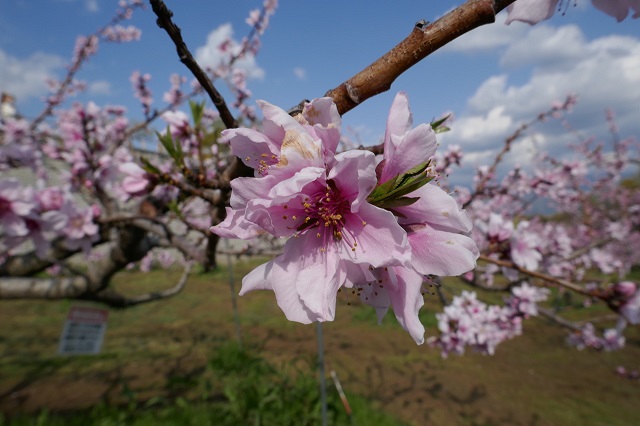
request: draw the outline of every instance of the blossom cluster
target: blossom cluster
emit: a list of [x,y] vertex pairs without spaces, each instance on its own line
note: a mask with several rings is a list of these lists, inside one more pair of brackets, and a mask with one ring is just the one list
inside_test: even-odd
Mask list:
[[53,241],[60,238],[60,242],[65,249],[72,250],[82,249],[87,253],[92,243],[99,239],[98,228],[93,219],[98,216],[100,212],[98,206],[82,206],[75,200],[69,197],[68,193],[57,187],[49,187],[38,190],[29,187],[25,188],[17,179],[10,178],[0,182],[0,251],[11,254],[24,248],[24,244],[29,243],[39,257],[44,258]]
[[625,338],[618,329],[613,328],[605,330],[602,336],[598,336],[595,328],[592,323],[587,323],[580,329],[575,331],[568,336],[566,340],[570,346],[574,346],[580,350],[587,348],[598,350],[609,351],[620,349],[625,345]]
[[273,289],[279,305],[289,320],[305,323],[334,320],[337,294],[341,288],[348,288],[365,303],[374,307],[381,319],[391,306],[400,323],[419,344],[424,342],[424,329],[417,316],[422,303],[422,278],[429,275],[460,275],[474,268],[478,253],[475,242],[469,237],[471,222],[452,197],[432,182],[434,176],[430,163],[436,149],[435,131],[426,123],[412,129],[412,118],[406,94],[398,93],[390,109],[384,141],[384,153],[377,157],[369,151],[357,150],[336,153],[340,137],[341,119],[331,98],[320,98],[306,104],[302,113],[294,118],[281,109],[265,102],[259,103],[264,116],[262,131],[247,129],[226,130],[222,136],[229,140],[233,151],[245,164],[255,170],[255,177],[234,179],[226,220],[211,230],[222,237],[248,239],[265,233],[289,238],[281,255],[254,270],[243,279],[241,294],[258,289]]
[[513,288],[512,293],[503,306],[493,305],[488,305],[478,299],[475,292],[463,291],[461,295],[455,297],[450,305],[445,308],[443,313],[436,314],[441,335],[429,339],[429,344],[440,349],[444,357],[452,353],[462,355],[468,347],[485,354],[493,354],[497,345],[522,333],[522,320],[538,314],[537,303],[547,299],[549,291],[543,288],[534,287],[525,283],[520,286]]

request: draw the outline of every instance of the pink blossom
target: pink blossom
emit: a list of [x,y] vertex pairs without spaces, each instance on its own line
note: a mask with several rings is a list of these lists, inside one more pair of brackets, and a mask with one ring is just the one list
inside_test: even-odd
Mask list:
[[633,18],[636,19],[640,16],[640,0],[592,0],[592,4],[601,11],[615,18],[619,23],[626,18],[630,9],[634,11]]
[[266,232],[279,237],[290,237],[285,246],[283,254],[253,271],[244,279],[241,294],[258,289],[274,290],[279,305],[288,319],[304,323],[332,320],[335,315],[335,306],[338,288],[349,284],[347,274],[359,265],[378,267],[409,264],[410,252],[406,234],[391,213],[370,204],[366,199],[377,183],[374,155],[366,151],[352,151],[334,155],[340,136],[337,109],[330,99],[324,98],[310,102],[296,121],[280,108],[260,101],[264,117],[262,133],[248,128],[224,131],[234,151],[247,165],[256,170],[256,178],[240,178],[232,181],[231,208],[227,210],[227,219],[211,231],[225,237],[247,238]]
[[579,350],[587,348],[598,350],[610,351],[622,348],[625,344],[625,338],[617,329],[606,329],[602,337],[601,337],[596,334],[596,330],[592,323],[587,323],[580,329],[575,331],[568,336],[566,340],[569,345],[574,346]]
[[152,93],[148,86],[148,82],[149,82],[151,78],[150,74],[142,74],[138,71],[134,71],[130,78],[134,92],[135,97],[141,102],[145,116],[147,116],[150,114],[153,101]]
[[[509,24],[513,21],[521,21],[533,25],[539,22],[550,18],[556,10],[560,9],[569,2],[566,0],[519,0],[507,7],[508,15],[505,23]],[[632,18],[640,18],[640,0],[592,0],[592,5],[604,13],[614,17],[619,23],[628,16],[630,8],[634,12]]]
[[[398,216],[398,221],[407,232],[412,251],[412,266],[418,274],[444,276],[462,274],[474,268],[479,254],[476,244],[468,235],[472,228],[472,223],[466,213],[459,207],[454,199],[439,187],[430,182],[412,192],[406,194],[406,198],[417,198],[411,205],[388,208]],[[377,183],[381,184],[422,164],[427,164],[434,155],[437,144],[435,133],[429,124],[422,124],[412,129],[412,117],[406,93],[401,92],[396,95],[389,113],[385,135],[383,159],[378,168],[379,178]]]
[[96,223],[94,223],[94,211],[92,207],[82,207],[67,201],[62,207],[60,212],[66,216],[66,222],[64,227],[61,232],[65,237],[65,244],[71,250],[81,249],[87,254],[91,248],[91,244],[99,239],[98,233],[99,229]]
[[528,230],[529,222],[525,221],[521,221],[518,225],[514,234],[511,240],[511,258],[515,264],[529,270],[534,271],[538,269],[539,264],[542,259],[542,255],[537,248],[540,242],[535,233]]
[[[241,294],[258,289],[271,289],[275,292],[278,303],[288,319],[304,323],[334,320],[337,290],[344,284],[350,263],[363,264],[379,267],[408,264],[410,254],[406,235],[391,213],[373,206],[365,200],[376,183],[374,155],[365,151],[350,151],[336,156],[334,166],[327,172],[324,168],[310,167],[303,169],[291,178],[275,184],[267,193],[270,199],[253,199],[248,201],[245,213],[247,219],[264,230],[276,236],[291,236],[284,248],[284,253],[272,261],[259,267],[244,278]],[[272,183],[276,178],[269,176],[260,179],[249,178],[234,185],[235,192],[248,194],[243,185],[251,185],[250,179]],[[259,192],[266,188],[250,188]]]
[[108,26],[102,30],[101,35],[107,39],[108,41],[121,43],[125,42],[136,41],[140,39],[141,31],[137,28],[133,26],[124,27],[120,25],[115,25],[113,26]]
[[27,235],[29,231],[25,219],[25,217],[31,213],[36,206],[32,199],[32,195],[31,191],[24,188],[16,178],[10,178],[0,182],[0,223],[4,235],[19,237]]
[[410,268],[402,267],[366,268],[362,265],[349,265],[345,287],[352,289],[362,302],[375,308],[380,323],[391,306],[397,320],[418,344],[424,343],[425,327],[420,323],[419,312],[424,303],[422,294],[423,282],[423,277]]
[[[623,316],[624,320],[632,324],[640,324],[640,291],[637,290],[637,284],[636,287],[636,291],[632,295],[627,297],[626,299],[621,305],[619,309],[620,314]],[[617,285],[616,289],[623,289],[626,293],[630,292],[632,285],[635,285],[635,283],[627,282],[622,282]]]
[[153,176],[148,173],[137,164],[132,162],[128,162],[120,165],[118,170],[125,175],[121,187],[128,195],[137,196],[144,195],[150,192],[155,185],[155,180]]

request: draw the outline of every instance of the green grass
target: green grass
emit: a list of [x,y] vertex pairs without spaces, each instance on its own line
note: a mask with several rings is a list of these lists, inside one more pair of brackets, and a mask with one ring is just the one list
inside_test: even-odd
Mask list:
[[[58,340],[68,309],[73,305],[93,305],[84,302],[0,301],[0,409],[15,425],[132,424],[231,424],[223,421],[236,421],[240,424],[282,424],[295,416],[317,425],[316,328],[286,321],[271,292],[255,292],[238,299],[246,353],[233,346],[235,336],[227,272],[192,273],[185,290],[172,299],[123,310],[111,310],[103,352],[96,356],[63,357],[56,355]],[[612,372],[619,364],[629,369],[640,369],[640,333],[630,330],[626,349],[604,354],[565,347],[565,331],[541,318],[524,322],[525,335],[500,345],[494,357],[470,353],[462,357],[441,358],[438,350],[418,345],[400,327],[391,311],[379,326],[374,310],[339,294],[336,321],[324,324],[326,369],[336,371],[348,395],[358,424],[406,424],[611,425],[640,424],[637,402],[640,398],[640,382],[619,378]],[[174,285],[182,271],[172,270],[146,273],[126,272],[116,275],[117,289],[131,295]],[[442,310],[436,296],[426,296],[421,318],[427,327],[427,336],[436,334],[434,313]],[[335,424],[349,424],[330,379],[330,412]],[[234,268],[236,293],[240,287],[241,277],[258,263],[237,263]],[[456,280],[445,280],[445,286],[455,292],[462,288]],[[500,302],[502,294],[481,294],[485,301]],[[570,315],[581,320],[586,311],[574,310]]]

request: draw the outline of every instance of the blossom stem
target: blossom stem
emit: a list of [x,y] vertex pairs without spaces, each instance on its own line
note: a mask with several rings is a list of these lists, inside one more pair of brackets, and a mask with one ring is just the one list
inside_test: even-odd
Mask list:
[[480,255],[479,259],[500,266],[517,270],[519,272],[532,277],[541,279],[541,280],[555,284],[555,285],[569,289],[577,293],[590,297],[601,297],[597,294],[594,294],[571,282],[545,274],[523,268],[512,262],[508,261],[494,259],[485,255]]

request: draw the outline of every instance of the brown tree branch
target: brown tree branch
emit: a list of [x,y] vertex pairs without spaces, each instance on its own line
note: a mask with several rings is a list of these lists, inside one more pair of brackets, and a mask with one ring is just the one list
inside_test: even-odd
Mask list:
[[494,259],[485,255],[480,255],[479,259],[500,266],[516,270],[521,273],[568,289],[580,294],[590,297],[599,297],[598,294],[594,294],[571,282],[542,273],[523,268],[513,262]]
[[186,262],[183,272],[179,280],[174,287],[164,290],[156,292],[152,292],[132,297],[127,297],[110,289],[105,290],[90,297],[88,299],[116,308],[125,308],[171,297],[181,292],[184,288],[189,274],[192,267],[192,262]]
[[90,286],[90,282],[84,277],[78,275],[73,277],[40,278],[32,277],[0,277],[0,300],[11,299],[55,299],[76,298],[86,293]]
[[465,33],[480,26],[494,22],[496,14],[516,0],[468,0],[465,4],[455,9],[433,23],[429,24],[423,20],[418,22],[409,36],[376,61],[354,76],[339,86],[328,91],[325,96],[332,97],[341,115],[356,107],[367,99],[390,89],[392,83],[404,72],[438,49]]
[[157,25],[166,31],[174,43],[180,60],[191,72],[196,78],[200,84],[207,93],[220,114],[221,119],[227,128],[234,128],[238,127],[238,123],[231,113],[223,97],[217,90],[207,75],[197,63],[182,38],[180,28],[172,22],[173,13],[170,11],[162,0],[149,0],[153,10],[157,17]]

